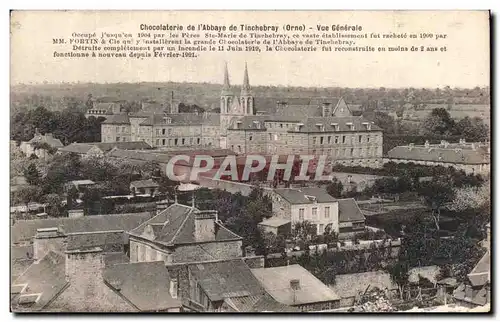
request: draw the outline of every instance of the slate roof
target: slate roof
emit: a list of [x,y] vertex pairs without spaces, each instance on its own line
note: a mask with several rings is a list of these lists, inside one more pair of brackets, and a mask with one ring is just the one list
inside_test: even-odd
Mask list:
[[60,225],[65,233],[90,232],[117,230],[128,231],[134,229],[142,223],[151,218],[151,213],[146,212],[140,213],[104,215],[87,216],[75,218],[53,218],[29,220],[17,220],[11,228],[11,235],[12,243],[31,240],[36,234],[37,229],[44,228],[59,227]]
[[131,150],[126,150],[115,148],[108,152],[106,156],[121,159],[126,159],[139,162],[139,163],[148,162],[168,163],[171,157],[167,154],[160,153],[142,152]]
[[334,202],[337,200],[327,193],[325,189],[319,188],[282,188],[273,190],[287,201],[292,204],[311,204],[315,202],[305,196],[312,196],[316,198],[316,203],[329,203]]
[[[296,107],[310,110],[308,116],[313,116],[315,115],[320,116],[321,112],[319,108],[323,103],[331,103],[332,109],[336,107],[340,99],[335,97],[301,97],[297,98],[289,97],[285,98],[273,97],[255,97],[255,108],[260,112],[265,112],[269,114],[282,113],[288,111],[295,110]],[[278,106],[278,102],[286,103],[285,107]]]
[[150,262],[134,263],[118,264],[105,268],[103,275],[104,281],[115,291],[123,296],[141,311],[159,311],[168,309],[181,307],[181,300],[172,298],[170,291],[170,276],[162,260],[157,262]]
[[60,140],[56,138],[55,139],[51,133],[48,133],[44,135],[36,135],[28,142],[31,143],[46,143],[52,147],[58,148],[64,146]]
[[[297,264],[292,265],[268,268],[259,268],[251,270],[269,294],[278,302],[288,305],[298,305],[334,301],[341,299],[337,294],[304,268]],[[299,280],[300,286],[298,290],[292,290],[290,286],[290,281],[295,279]]]
[[123,150],[149,150],[153,148],[150,145],[143,141],[135,141],[131,142],[120,142],[98,143],[73,143],[58,150],[65,152],[68,152],[80,154],[84,154],[88,153],[88,151],[94,147],[98,147],[98,148],[105,153],[111,151],[114,147]]
[[339,222],[364,221],[365,218],[356,202],[352,197],[347,199],[338,199],[339,211]]
[[[199,211],[198,209],[179,204],[173,204],[154,217],[129,232],[130,235],[142,237],[145,238],[143,234],[149,230],[154,233],[153,240],[162,244],[171,246],[179,244],[188,244],[196,242],[194,235],[195,226],[194,217],[195,213]],[[216,226],[215,241],[241,240],[241,237],[233,233],[219,223],[215,223]]]
[[[151,114],[147,119],[140,123],[140,125],[167,125],[171,126],[182,125],[202,125],[219,126],[220,122],[220,114],[216,113],[177,113],[175,114]],[[172,123],[167,123],[165,118],[170,118]]]
[[[24,310],[35,311],[42,310],[50,301],[64,289],[67,284],[65,277],[65,256],[54,252],[50,251],[38,262],[33,264],[20,276],[11,284],[11,296],[14,296],[11,304],[14,311],[26,311]],[[18,300],[24,296],[32,294],[40,294],[37,301],[33,303],[18,304]],[[23,291],[19,293],[22,288],[17,286],[21,284],[27,284]]]
[[264,295],[265,291],[253,274],[249,267],[240,259],[235,260],[212,262],[189,265],[189,269],[191,273],[203,289],[211,301],[219,301],[228,298],[257,295]]
[[479,286],[484,285],[490,281],[490,271],[491,267],[490,252],[487,252],[479,261],[473,269],[468,275],[469,280],[473,286]]
[[129,185],[138,188],[144,188],[155,187],[159,187],[159,184],[152,180],[152,179],[148,179],[146,180],[142,180],[132,181]]
[[[360,116],[342,117],[320,117],[322,116],[312,117],[305,115],[308,112],[300,113],[292,113],[290,110],[290,113],[282,114],[244,116],[235,122],[241,122],[240,128],[236,129],[232,127],[228,130],[239,130],[243,129],[260,130],[266,130],[265,122],[287,122],[296,123],[296,125],[301,124],[300,130],[297,128],[290,128],[287,132],[308,133],[331,133],[352,132],[375,131],[383,131],[379,127],[374,124],[371,124],[371,129],[367,131],[367,127],[362,123],[368,123],[370,122]],[[323,131],[316,125],[322,124],[324,129]],[[354,130],[351,130],[350,122],[354,125]]]
[[123,113],[121,114],[116,114],[110,115],[100,124],[110,124],[123,125],[130,124],[130,120],[128,115]]
[[107,112],[105,113],[113,114],[113,110],[115,107],[118,108],[119,102],[118,104],[115,100],[112,102],[95,102],[91,110],[104,110]]
[[121,230],[116,231],[97,232],[87,233],[83,233],[71,234],[67,235],[66,240],[67,244],[65,249],[69,251],[76,250],[85,250],[92,249],[96,247],[100,247],[104,252],[116,252],[123,251],[123,246],[125,242],[125,233]]
[[429,147],[421,146],[398,146],[388,151],[387,156],[388,158],[410,160],[423,161],[440,162],[460,164],[480,164],[491,163],[488,155],[484,149],[475,149],[477,150],[460,148],[446,148],[433,145]]
[[121,252],[114,252],[106,253],[104,256],[104,263],[105,267],[108,267],[117,264],[129,263],[130,261],[129,257],[124,253],[120,251]]
[[382,271],[372,271],[368,272],[349,274],[344,274],[336,275],[334,284],[329,287],[337,294],[343,298],[347,298],[354,297],[365,292],[365,291],[369,286],[369,290],[376,288],[383,290],[398,290],[397,284],[392,281],[389,273]]
[[299,312],[299,309],[292,306],[285,305],[278,302],[267,293],[263,295],[259,295],[227,298],[223,300],[226,302],[226,303],[238,312],[257,312],[261,313],[266,312]]

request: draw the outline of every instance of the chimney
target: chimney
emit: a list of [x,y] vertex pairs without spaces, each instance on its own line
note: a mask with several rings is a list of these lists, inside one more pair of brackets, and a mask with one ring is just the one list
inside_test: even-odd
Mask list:
[[198,242],[212,241],[215,240],[215,235],[216,231],[215,224],[217,216],[217,211],[213,210],[206,210],[202,211],[194,212],[195,229],[195,240]]
[[95,247],[83,249],[67,250],[65,253],[66,257],[65,268],[65,274],[68,282],[80,285],[84,282],[87,296],[93,296],[96,292],[96,288],[98,288],[102,277],[102,272],[104,268],[103,251],[101,247]]
[[34,259],[38,260],[44,257],[47,252],[52,251],[61,253],[65,250],[66,246],[66,237],[61,228],[55,227],[51,227],[49,228],[43,228],[37,229],[33,244]]
[[331,107],[330,103],[323,103],[322,106],[322,116],[325,117],[331,116]]

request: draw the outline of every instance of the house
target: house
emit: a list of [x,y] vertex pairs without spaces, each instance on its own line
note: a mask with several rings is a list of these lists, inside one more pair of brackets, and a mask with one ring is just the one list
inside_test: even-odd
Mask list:
[[337,294],[308,271],[298,264],[286,266],[265,268],[257,268],[250,270],[260,282],[265,289],[277,302],[297,308],[303,312],[329,310],[338,308],[340,304],[340,298]]
[[373,272],[368,272],[349,274],[340,274],[335,276],[335,283],[329,286],[333,291],[341,297],[340,302],[340,307],[347,307],[354,306],[361,295],[370,290],[377,289],[385,292],[389,298],[395,295],[398,289],[397,285],[391,280],[390,274],[384,271],[371,271]]
[[469,174],[488,174],[490,171],[490,148],[489,143],[468,143],[461,139],[459,143],[450,143],[443,141],[439,144],[430,144],[428,140],[424,145],[418,145],[410,144],[407,146],[398,146],[388,151],[387,155],[384,159],[384,163],[390,162],[403,163],[411,163],[430,166],[434,166],[453,167],[458,170],[462,170]]
[[285,189],[275,189],[271,195],[272,201],[273,212],[276,218],[290,220],[293,225],[298,222],[302,222],[307,221],[316,226],[317,234],[323,234],[328,226],[330,231],[341,234],[346,237],[352,236],[353,233],[364,230],[365,218],[358,206],[356,202],[353,198],[343,199],[337,199],[328,194],[324,188],[287,188]]
[[238,258],[242,257],[242,238],[224,227],[217,219],[217,211],[209,210],[200,210],[196,208],[175,203],[128,233],[130,241],[130,256],[131,262],[142,262],[162,260],[167,264],[195,261]]
[[37,128],[34,137],[30,141],[24,142],[26,141],[21,142],[20,147],[21,151],[28,157],[34,155],[40,159],[44,159],[45,160],[51,156],[56,150],[64,146],[60,140],[53,137],[52,133],[47,133],[43,135],[38,132]]
[[115,114],[120,114],[122,106],[121,105],[122,102],[118,100],[113,101],[109,101],[109,99],[105,98],[101,98],[93,102],[93,105],[91,109],[87,110],[86,115],[87,118],[91,116],[98,117],[104,117],[106,118]]
[[130,189],[133,194],[137,195],[141,195],[146,194],[152,196],[158,194],[159,190],[159,184],[154,181],[151,179],[146,179],[148,180],[144,180],[132,181],[130,184]]
[[263,231],[267,233],[267,232],[272,233],[276,235],[281,235],[285,236],[290,234],[292,230],[291,223],[291,221],[286,219],[276,218],[271,218],[263,220],[260,224],[259,222],[258,227],[262,229]]
[[279,303],[271,297],[251,271],[251,267],[263,267],[263,259],[257,258],[237,258],[226,260],[216,260],[166,265],[172,278],[177,278],[179,287],[179,293],[185,307],[192,311],[201,312],[296,312],[295,308]]

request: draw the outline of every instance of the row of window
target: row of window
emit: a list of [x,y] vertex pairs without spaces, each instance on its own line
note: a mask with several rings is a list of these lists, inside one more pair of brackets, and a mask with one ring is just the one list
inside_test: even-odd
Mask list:
[[[310,219],[315,220],[319,219],[318,218],[318,208],[313,206]],[[299,221],[304,221],[305,219],[305,209],[303,208],[299,208]],[[323,218],[325,219],[329,219],[330,217],[330,207],[325,207],[324,209]]]
[[[338,144],[340,143],[344,144],[348,141],[348,137],[345,135],[341,135],[343,136],[320,136],[319,138],[315,136],[312,137],[312,144],[317,146],[318,142],[320,145],[327,144],[333,144],[331,143]],[[376,136],[372,139],[370,135],[357,135],[357,139],[355,135],[351,136],[351,144],[360,143],[365,143],[376,142],[377,138]],[[363,140],[363,137],[365,137],[365,140]]]
[[116,129],[116,133],[127,133],[128,131],[128,127],[124,126],[117,126]]
[[[201,138],[171,138],[169,139],[156,139],[156,146],[184,146],[201,145]],[[211,139],[208,143],[210,145],[212,145]],[[205,143],[207,143],[207,140],[205,140]]]

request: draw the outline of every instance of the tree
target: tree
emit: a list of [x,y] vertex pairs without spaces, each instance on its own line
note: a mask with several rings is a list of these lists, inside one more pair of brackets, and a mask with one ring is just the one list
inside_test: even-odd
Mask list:
[[303,241],[310,241],[317,233],[316,229],[316,225],[315,225],[310,222],[306,220],[306,221],[299,222],[295,223],[293,229],[293,233],[294,237]]
[[343,185],[341,181],[340,181],[335,177],[333,177],[331,183],[328,184],[326,188],[327,193],[335,198],[341,198],[342,196],[343,189]]
[[448,182],[441,179],[438,179],[427,182],[421,184],[419,188],[419,195],[423,197],[426,204],[431,210],[431,214],[434,220],[436,228],[439,232],[440,227],[439,224],[441,211],[444,206],[449,202],[453,201],[454,194],[452,188]]
[[64,213],[62,205],[62,199],[60,195],[58,194],[49,194],[44,196],[44,202],[48,204],[47,205],[46,210],[48,214],[54,217],[59,217],[64,216]]
[[36,202],[40,201],[42,195],[42,191],[40,187],[36,186],[27,186],[20,189],[13,193],[11,203],[15,205],[22,204],[26,206],[27,211],[29,211],[28,204],[31,202]]
[[35,185],[39,184],[41,175],[36,166],[32,161],[28,166],[28,167],[24,169],[23,174],[27,181],[30,185]]
[[455,123],[450,114],[445,108],[437,108],[432,110],[432,111],[424,120],[422,124],[422,128],[423,134],[436,135],[436,134],[443,135],[449,135],[453,133],[454,129]]
[[395,263],[394,265],[388,266],[387,270],[391,277],[391,280],[398,285],[398,287],[401,299],[403,299],[403,295],[404,289],[408,283],[409,281],[409,267],[407,263],[399,261],[399,262]]
[[480,187],[473,187],[469,186],[462,188],[458,188],[454,189],[454,197],[448,208],[453,211],[462,212],[471,209],[487,209],[488,213],[489,211],[491,200],[490,182],[487,182]]

